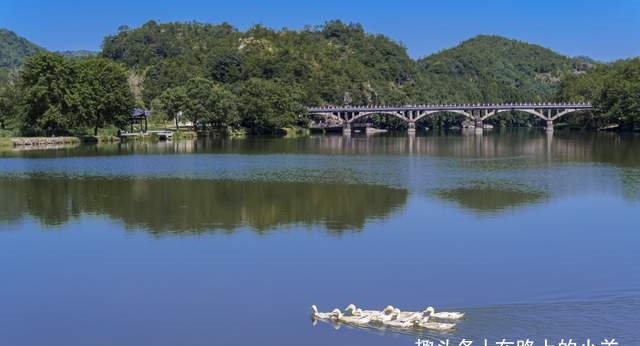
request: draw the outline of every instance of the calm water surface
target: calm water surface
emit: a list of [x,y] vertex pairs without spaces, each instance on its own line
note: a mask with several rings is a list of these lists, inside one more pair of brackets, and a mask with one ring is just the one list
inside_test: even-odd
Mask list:
[[[614,339],[620,345],[640,345],[640,137],[605,134],[520,132],[477,135],[372,137],[323,136],[300,139],[263,139],[128,143],[112,146],[0,153],[0,345],[414,345],[418,338],[457,346],[464,338],[480,345],[529,339],[537,345],[556,345],[571,338],[578,345]],[[357,329],[323,323],[312,326],[308,313],[311,303],[326,311],[351,304],[379,310],[388,304],[415,311],[432,304],[436,309],[465,311],[467,316],[452,334]]]

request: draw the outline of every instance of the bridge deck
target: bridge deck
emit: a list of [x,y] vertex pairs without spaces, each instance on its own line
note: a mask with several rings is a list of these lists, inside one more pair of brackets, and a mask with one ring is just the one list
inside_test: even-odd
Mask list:
[[378,111],[382,112],[425,111],[463,110],[461,111],[476,110],[514,109],[512,110],[525,109],[582,109],[586,110],[594,108],[590,103],[501,103],[497,104],[439,104],[417,105],[391,106],[383,105],[361,106],[337,106],[315,107],[309,107],[308,111],[312,113],[343,112],[374,112]]
[[415,123],[424,118],[440,112],[459,113],[474,122],[473,126],[477,129],[483,129],[483,122],[490,117],[506,112],[517,110],[531,114],[546,121],[548,131],[553,131],[553,122],[560,117],[579,111],[594,109],[590,103],[564,103],[498,103],[458,104],[438,104],[393,106],[383,105],[349,106],[336,106],[314,107],[308,108],[308,113],[321,117],[337,119],[339,123],[343,124],[345,132],[351,132],[350,128],[357,120],[376,114],[388,114],[399,118],[407,123],[410,132],[415,132]]

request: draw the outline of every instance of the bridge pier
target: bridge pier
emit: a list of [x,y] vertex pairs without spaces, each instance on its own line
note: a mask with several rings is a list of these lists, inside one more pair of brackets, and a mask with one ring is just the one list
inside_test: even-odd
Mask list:
[[343,126],[343,135],[351,135],[351,127],[350,123],[345,122]]
[[483,121],[480,119],[475,119],[475,127],[474,129],[475,133],[482,133],[484,129],[483,125]]
[[415,135],[416,131],[415,124],[415,122],[409,122],[408,125],[408,134],[411,135]]
[[547,120],[546,131],[548,132],[552,132],[554,131],[553,124],[553,120]]

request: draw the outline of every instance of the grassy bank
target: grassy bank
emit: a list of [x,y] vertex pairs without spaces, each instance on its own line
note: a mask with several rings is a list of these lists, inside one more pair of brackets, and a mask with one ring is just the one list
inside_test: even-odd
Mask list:
[[6,149],[11,148],[13,147],[13,143],[10,138],[0,138],[0,149]]

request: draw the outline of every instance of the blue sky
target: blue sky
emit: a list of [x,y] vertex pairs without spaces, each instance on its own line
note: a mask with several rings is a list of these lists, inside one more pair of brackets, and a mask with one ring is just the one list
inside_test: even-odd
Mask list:
[[640,0],[618,0],[602,1],[584,0],[492,1],[400,1],[371,0],[365,1],[328,0],[268,1],[249,0],[201,1],[188,0],[174,1],[94,0],[81,2],[68,0],[50,1],[24,0],[3,0],[0,4],[0,27],[9,29],[50,50],[76,50],[80,49],[99,50],[103,37],[115,33],[120,25],[136,27],[151,19],[161,22],[174,21],[195,21],[211,23],[227,22],[242,30],[258,23],[273,28],[299,29],[307,25],[317,25],[331,19],[361,23],[368,32],[383,34],[404,45],[413,58],[418,58],[453,46],[478,34],[495,34],[538,44],[569,56],[583,55],[604,61],[640,56]]

